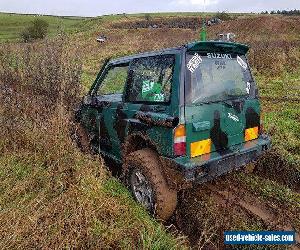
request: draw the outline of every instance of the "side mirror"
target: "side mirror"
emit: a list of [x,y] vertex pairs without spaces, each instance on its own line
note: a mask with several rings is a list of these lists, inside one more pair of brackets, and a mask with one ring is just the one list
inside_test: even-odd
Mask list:
[[93,100],[93,97],[89,95],[83,97],[83,101],[82,101],[84,105],[91,105]]

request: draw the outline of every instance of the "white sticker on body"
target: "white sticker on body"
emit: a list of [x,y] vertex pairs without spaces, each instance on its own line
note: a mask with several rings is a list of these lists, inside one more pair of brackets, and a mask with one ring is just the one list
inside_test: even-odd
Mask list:
[[191,73],[195,73],[193,72],[198,68],[202,61],[202,59],[199,54],[195,53],[194,55],[189,62],[188,61],[187,67]]
[[231,113],[228,113],[228,118],[229,118],[237,122],[239,122],[239,118],[235,115]]
[[242,57],[237,56],[237,61],[240,66],[246,70],[248,67],[247,63],[241,58]]

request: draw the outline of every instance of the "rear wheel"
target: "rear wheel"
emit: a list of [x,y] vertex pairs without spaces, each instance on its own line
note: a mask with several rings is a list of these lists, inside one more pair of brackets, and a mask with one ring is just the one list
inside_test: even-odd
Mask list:
[[153,189],[150,183],[147,179],[147,178],[143,173],[142,171],[137,168],[132,168],[130,171],[129,180],[130,186],[133,194],[137,201],[143,205],[148,211],[153,211],[154,207],[154,196]]
[[135,199],[147,209],[151,214],[160,219],[165,220],[169,219],[173,213],[176,207],[177,203],[177,192],[169,188],[163,175],[160,169],[160,161],[156,152],[150,149],[143,149],[134,152],[127,156],[125,160],[124,167],[125,174],[127,183],[131,190]]

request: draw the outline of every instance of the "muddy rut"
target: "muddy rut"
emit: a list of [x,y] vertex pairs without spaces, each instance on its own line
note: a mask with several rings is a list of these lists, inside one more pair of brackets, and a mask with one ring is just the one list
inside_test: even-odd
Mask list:
[[[237,249],[223,245],[223,232],[227,230],[251,230],[255,231],[259,230],[290,231],[296,231],[296,240],[297,244],[293,246],[263,246],[263,248],[253,247],[249,248],[245,247],[240,249],[300,249],[300,230],[299,225],[295,225],[294,219],[295,217],[295,212],[287,211],[285,206],[281,206],[265,199],[263,200],[247,189],[234,176],[229,174],[212,182],[201,185],[192,189],[189,189],[179,193],[177,209],[172,219],[166,224],[167,228],[173,230],[175,225],[175,234],[179,232],[187,237],[189,245],[192,249],[206,249],[210,250],[219,249]],[[116,169],[120,170],[120,166],[118,167],[114,164],[106,160],[106,164],[115,177],[121,174]]]
[[[176,222],[179,230],[188,236],[192,248],[197,249],[225,249],[223,242],[223,232],[227,230],[249,230],[249,226],[253,230],[296,231],[296,244],[290,247],[290,249],[300,249],[300,243],[299,228],[295,228],[293,224],[293,215],[285,212],[284,208],[277,207],[272,204],[260,199],[248,190],[244,189],[236,180],[230,180],[231,178],[206,184],[182,194],[178,210],[176,216]],[[279,246],[271,246],[266,249],[287,249],[287,246],[277,247]],[[250,249],[256,249],[255,247]]]

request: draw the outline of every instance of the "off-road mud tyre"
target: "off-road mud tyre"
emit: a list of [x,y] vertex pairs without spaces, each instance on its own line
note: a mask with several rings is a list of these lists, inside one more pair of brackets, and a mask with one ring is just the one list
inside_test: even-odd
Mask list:
[[74,128],[71,138],[72,136],[72,140],[73,139],[80,150],[85,153],[90,153],[91,151],[91,142],[88,134],[82,125],[78,123],[76,123],[74,127]]
[[131,190],[135,198],[137,199],[133,192],[133,188],[130,182],[130,176],[133,171],[137,168],[145,176],[153,191],[153,204],[151,209],[148,209],[149,213],[158,219],[164,220],[165,221],[169,219],[175,211],[177,203],[177,192],[173,190],[168,186],[166,181],[160,168],[161,164],[158,156],[156,152],[150,149],[143,149],[134,152],[130,154],[125,158],[123,168],[125,179],[127,185]]

